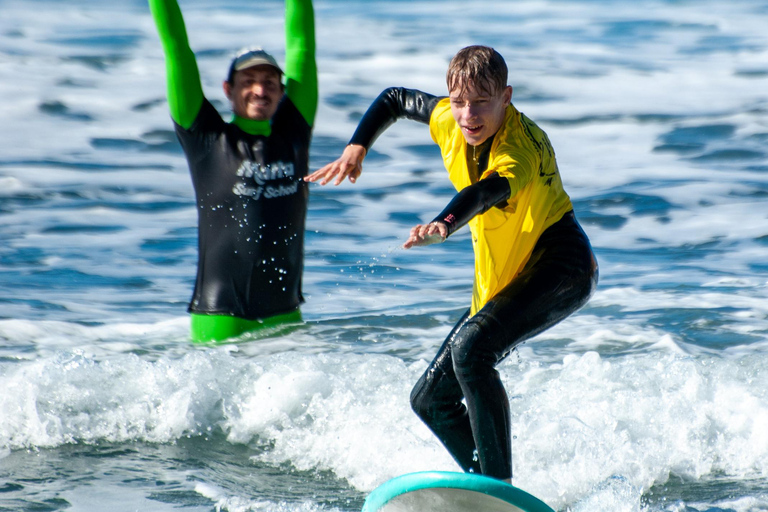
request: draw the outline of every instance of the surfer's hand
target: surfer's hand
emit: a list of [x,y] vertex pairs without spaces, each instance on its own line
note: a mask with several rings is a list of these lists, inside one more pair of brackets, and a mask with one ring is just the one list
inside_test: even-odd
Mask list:
[[334,185],[338,185],[347,177],[351,183],[355,183],[362,171],[362,163],[366,155],[366,150],[363,146],[350,144],[344,150],[342,156],[335,161],[324,166],[308,176],[304,180],[310,182],[314,182],[320,180],[320,185],[326,185],[329,181],[334,180]]
[[448,234],[448,227],[442,222],[437,221],[424,225],[418,225],[412,228],[408,239],[403,245],[404,250],[416,246],[422,246],[444,242]]

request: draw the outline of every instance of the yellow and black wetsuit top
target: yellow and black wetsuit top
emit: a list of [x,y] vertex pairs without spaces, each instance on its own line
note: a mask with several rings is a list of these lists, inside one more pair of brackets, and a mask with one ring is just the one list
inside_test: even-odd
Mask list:
[[204,97],[195,57],[189,45],[181,12],[175,0],[148,0],[166,56],[168,100],[176,131],[188,161],[197,200],[199,252],[197,276],[189,311],[204,315],[227,315],[250,320],[258,320],[295,311],[303,300],[301,291],[305,222],[308,199],[308,186],[302,179],[308,172],[309,149],[318,96],[312,0],[286,0],[286,37],[285,94],[273,118],[268,121],[253,121],[236,116],[228,124]]
[[450,179],[459,193],[435,219],[448,225],[450,234],[468,222],[471,229],[475,259],[475,273],[471,314],[475,313],[515,277],[525,266],[540,235],[573,207],[563,187],[553,149],[547,136],[537,125],[511,105],[507,106],[505,122],[489,143],[477,147],[478,161],[474,162],[468,151],[469,147],[451,113],[449,100],[411,89],[391,88],[384,91],[373,103],[361,120],[350,142],[369,148],[380,134],[397,119],[403,117],[429,124],[432,139],[439,145]]
[[485,169],[480,169],[479,176],[471,176],[468,165],[467,144],[451,112],[448,98],[440,101],[433,110],[430,120],[430,135],[440,147],[446,169],[455,188],[459,191],[492,175],[507,179],[510,189],[509,198],[503,207],[490,209],[469,221],[475,256],[475,275],[472,306],[473,314],[506,285],[522,270],[543,231],[562,218],[564,214],[573,209],[570,199],[564,190],[553,149],[547,136],[540,128],[512,105],[508,105],[504,122],[493,138]]

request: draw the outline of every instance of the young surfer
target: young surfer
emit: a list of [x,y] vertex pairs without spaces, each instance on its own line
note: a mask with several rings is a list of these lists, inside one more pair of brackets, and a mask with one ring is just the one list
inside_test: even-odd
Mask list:
[[360,176],[365,155],[379,135],[400,117],[427,123],[433,140],[439,145],[448,174],[458,193],[432,222],[414,227],[403,247],[408,248],[442,241],[467,223],[470,227],[475,255],[475,275],[471,308],[462,316],[413,390],[410,404],[463,469],[510,481],[512,477],[509,401],[495,366],[519,344],[559,322],[584,305],[597,285],[598,267],[587,237],[577,222],[570,199],[564,190],[552,147],[546,133],[511,104],[512,88],[507,85],[507,66],[501,55],[490,47],[472,46],[460,50],[452,59],[447,74],[448,97],[437,97],[413,89],[388,88],[370,106],[341,157],[310,175],[307,181],[339,184],[346,178],[353,182]]
[[233,108],[232,122],[226,123],[204,95],[195,57],[189,45],[181,11],[175,0],[148,0],[166,57],[168,103],[177,134],[187,158],[197,201],[199,250],[196,284],[190,305],[192,338],[196,341],[223,340],[264,326],[300,320],[304,233],[309,187],[301,180],[308,172],[309,147],[318,98],[313,9],[311,0],[286,0],[286,54],[284,71],[270,54],[260,49],[242,50],[232,60],[223,89]]

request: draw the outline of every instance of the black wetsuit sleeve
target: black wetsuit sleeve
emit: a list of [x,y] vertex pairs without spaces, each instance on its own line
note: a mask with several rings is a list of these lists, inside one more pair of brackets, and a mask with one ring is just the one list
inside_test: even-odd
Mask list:
[[374,101],[365,113],[349,143],[364,146],[367,152],[381,133],[382,133],[398,119],[405,118],[423,123],[429,124],[432,112],[437,104],[442,98],[413,89],[397,88],[392,87],[385,90]]
[[495,173],[465,188],[456,195],[446,207],[432,222],[443,222],[448,228],[448,236],[466,224],[474,217],[487,211],[494,206],[503,206],[509,198],[511,190],[508,180]]

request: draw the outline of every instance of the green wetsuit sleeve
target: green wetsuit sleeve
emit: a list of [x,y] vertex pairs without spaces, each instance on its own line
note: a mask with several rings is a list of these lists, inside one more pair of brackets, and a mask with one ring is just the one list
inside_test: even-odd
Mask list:
[[310,126],[313,126],[318,102],[318,86],[317,69],[315,55],[315,34],[313,5],[311,0],[286,0],[285,24],[286,36],[286,59],[285,64],[286,86],[286,93]]
[[168,103],[172,119],[183,128],[187,129],[191,127],[201,108],[204,97],[198,68],[194,54],[190,47],[181,11],[176,0],[149,0],[149,4],[165,54]]

